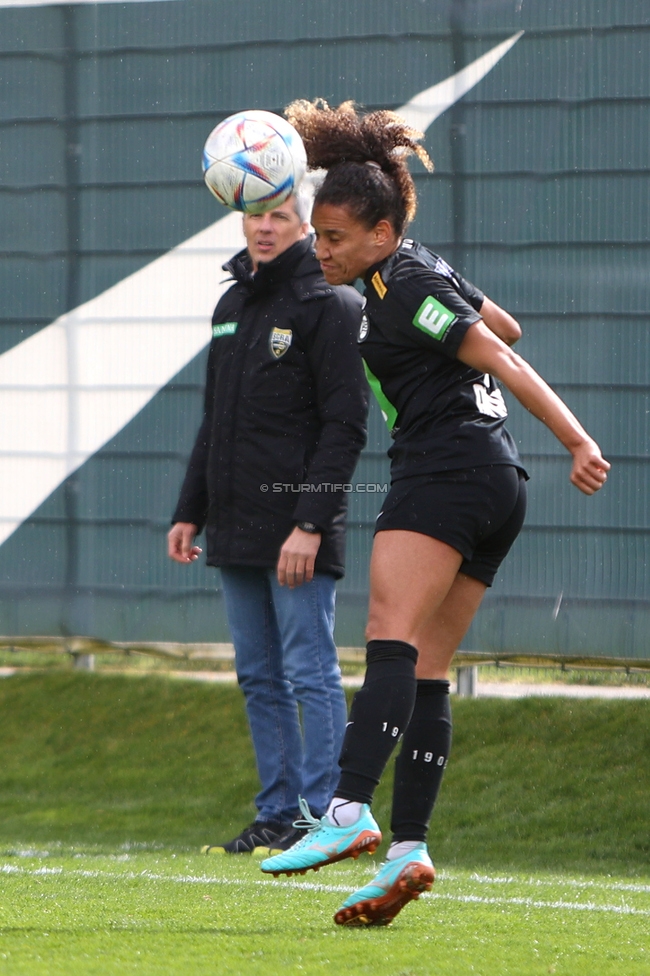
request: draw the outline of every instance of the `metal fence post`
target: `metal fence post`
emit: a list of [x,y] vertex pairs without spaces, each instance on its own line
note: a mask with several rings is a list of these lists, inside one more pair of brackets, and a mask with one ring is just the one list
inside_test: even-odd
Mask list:
[[478,693],[478,666],[464,666],[456,668],[457,676],[457,695],[461,697],[477,697]]
[[73,668],[76,670],[95,671],[95,654],[87,654],[73,653]]

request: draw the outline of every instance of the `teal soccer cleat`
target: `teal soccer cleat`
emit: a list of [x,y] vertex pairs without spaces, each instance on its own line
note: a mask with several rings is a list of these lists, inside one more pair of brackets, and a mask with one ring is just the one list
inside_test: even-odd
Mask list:
[[338,925],[381,926],[389,925],[402,908],[410,901],[418,898],[422,892],[430,890],[435,878],[435,870],[424,842],[417,848],[399,858],[384,863],[373,881],[350,896],[343,904],[333,918]]
[[356,859],[363,852],[374,853],[381,842],[382,836],[367,804],[363,804],[361,817],[353,825],[340,827],[333,825],[323,816],[320,820],[313,817],[305,800],[299,797],[299,803],[304,819],[296,821],[294,827],[308,830],[305,836],[289,849],[263,861],[260,866],[263,871],[276,877],[281,874],[304,874],[310,869],[317,871],[323,866],[350,857]]

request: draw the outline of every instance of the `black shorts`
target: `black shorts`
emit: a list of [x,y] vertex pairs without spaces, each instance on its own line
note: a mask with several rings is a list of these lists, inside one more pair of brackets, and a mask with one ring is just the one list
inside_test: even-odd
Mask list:
[[464,556],[460,571],[491,586],[497,570],[514,542],[523,524],[526,508],[526,477],[517,467],[505,465],[492,465],[402,479],[393,484],[376,522],[375,532],[395,529],[419,532],[444,542]]

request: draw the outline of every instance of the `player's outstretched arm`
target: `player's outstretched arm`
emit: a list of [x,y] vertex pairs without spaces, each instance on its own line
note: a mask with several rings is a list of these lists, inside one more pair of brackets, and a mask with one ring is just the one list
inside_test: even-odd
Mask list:
[[469,328],[459,349],[458,358],[471,367],[494,376],[535,416],[545,424],[573,456],[571,482],[586,494],[591,495],[605,484],[610,465],[602,456],[599,447],[587,433],[566,405],[526,361],[516,354],[486,327],[483,322],[477,322]]
[[512,315],[485,296],[479,313],[486,326],[505,343],[509,346],[513,345],[521,338],[522,332],[521,328]]
[[168,535],[168,554],[171,559],[182,564],[190,563],[196,560],[202,551],[199,547],[192,545],[198,530],[197,525],[190,523],[176,522],[172,527]]

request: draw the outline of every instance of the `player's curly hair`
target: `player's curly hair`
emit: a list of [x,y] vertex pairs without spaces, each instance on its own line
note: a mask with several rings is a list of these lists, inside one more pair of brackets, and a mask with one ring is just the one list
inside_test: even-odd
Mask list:
[[356,218],[371,229],[382,219],[388,219],[400,237],[416,213],[416,190],[405,160],[409,154],[415,154],[430,171],[434,168],[431,159],[418,141],[424,136],[395,113],[383,110],[362,115],[352,101],[345,102],[333,110],[322,98],[312,102],[297,99],[285,109],[285,115],[301,136],[305,145],[309,169],[327,169],[327,174],[315,197],[315,203],[328,203],[349,208]]

